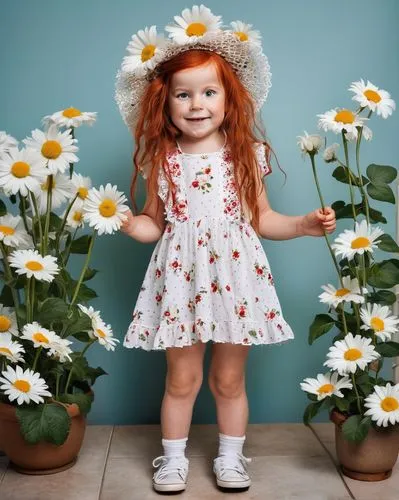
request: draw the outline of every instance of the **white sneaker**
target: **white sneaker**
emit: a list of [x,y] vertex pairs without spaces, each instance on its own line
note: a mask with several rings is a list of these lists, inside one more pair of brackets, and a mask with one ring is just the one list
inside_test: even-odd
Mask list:
[[185,457],[175,457],[159,456],[153,460],[152,465],[156,468],[160,468],[153,474],[153,486],[156,491],[164,492],[173,491],[181,491],[186,489],[187,481],[189,460]]
[[214,463],[213,470],[216,476],[217,485],[224,488],[248,488],[251,484],[251,480],[247,472],[247,463],[251,463],[252,459],[246,457],[241,454],[236,454],[234,455],[221,455],[214,459]]

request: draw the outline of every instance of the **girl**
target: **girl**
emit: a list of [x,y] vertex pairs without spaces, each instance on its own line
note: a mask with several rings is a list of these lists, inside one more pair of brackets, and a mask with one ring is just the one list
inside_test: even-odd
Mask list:
[[335,213],[330,207],[301,216],[286,216],[273,211],[269,204],[262,178],[271,173],[269,144],[255,135],[255,115],[266,98],[270,85],[269,65],[259,43],[260,35],[241,22],[232,23],[233,31],[220,29],[220,19],[203,5],[183,10],[182,17],[174,17],[178,25],[166,26],[172,40],[162,40],[153,25],[133,37],[117,77],[116,99],[124,119],[134,135],[136,147],[134,162],[136,168],[131,191],[135,212],[134,193],[139,170],[147,182],[147,199],[141,215],[129,213],[121,228],[123,232],[141,242],[158,242],[153,252],[124,341],[124,347],[166,351],[167,373],[161,416],[163,455],[154,459],[153,487],[158,492],[185,490],[187,482],[189,462],[185,455],[194,402],[202,383],[204,354],[207,341],[213,341],[209,385],[216,402],[220,442],[218,455],[213,464],[217,485],[226,488],[248,488],[251,482],[247,469],[248,459],[242,453],[248,417],[248,405],[245,387],[245,366],[250,345],[279,344],[294,338],[292,330],[283,318],[270,267],[259,238],[280,240],[309,235],[320,236],[335,230]]

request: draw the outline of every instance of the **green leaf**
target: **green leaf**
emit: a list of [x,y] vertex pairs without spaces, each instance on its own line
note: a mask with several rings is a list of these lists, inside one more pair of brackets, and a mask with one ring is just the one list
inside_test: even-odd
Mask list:
[[[97,293],[92,289],[83,283],[81,283],[79,289],[78,294],[75,300],[75,303],[86,303],[93,299],[98,297]],[[75,289],[77,285],[78,281],[72,281],[69,293],[70,300],[72,300],[72,296],[75,292]]]
[[[387,223],[387,219],[381,214],[383,213],[371,207],[369,207],[369,210],[370,222],[375,224],[376,223],[380,222],[383,223]],[[364,210],[362,210],[362,212],[365,216],[366,215],[366,211]]]
[[367,185],[367,191],[370,197],[376,200],[382,201],[390,203],[395,204],[395,197],[391,187],[386,184],[374,184],[372,183]]
[[399,284],[399,269],[398,265],[399,261],[395,259],[389,259],[372,265],[369,270],[369,274],[368,276],[367,283],[372,286],[378,288],[393,288],[397,284]]
[[92,236],[88,235],[84,235],[79,238],[73,241],[71,245],[71,248],[70,253],[81,254],[87,254],[89,249],[90,241],[92,237]]
[[46,404],[34,406],[17,407],[16,411],[18,419],[20,423],[21,433],[26,441],[31,444],[35,444],[41,441],[46,441],[58,445],[63,444],[66,440],[69,432],[71,420],[65,408],[61,405],[54,403]]
[[66,318],[68,307],[65,301],[59,298],[55,297],[51,297],[43,301],[40,307],[38,314],[38,321],[43,324],[48,324],[52,322],[57,320]]
[[91,279],[97,274],[98,270],[94,269],[92,269],[88,267],[85,272],[83,279],[83,281],[87,281]]
[[345,397],[343,398],[338,397],[334,395],[332,397],[332,401],[333,401],[335,406],[342,412],[347,412],[349,408],[350,403]]
[[377,238],[381,242],[377,244],[378,248],[384,251],[389,252],[399,252],[399,247],[393,238],[388,234],[384,234]]
[[73,317],[69,320],[68,325],[65,331],[65,337],[87,331],[92,330],[92,322],[89,316],[85,314],[80,315],[77,307],[73,306],[74,307],[73,312]]
[[[346,218],[353,219],[353,213],[352,206],[350,203],[346,205],[344,201],[340,200],[335,202],[331,205],[336,213],[336,220]],[[369,206],[369,210],[370,220],[371,223],[376,223],[378,222],[387,223],[387,221],[380,211],[376,210]],[[360,214],[366,215],[366,211],[363,200],[362,202],[354,205],[356,216]]]
[[58,399],[63,402],[72,404],[73,403],[78,404],[80,412],[84,415],[86,415],[90,412],[93,399],[92,395],[88,394],[78,393],[73,394],[64,394]]
[[371,423],[370,417],[364,417],[363,419],[361,415],[352,415],[343,423],[342,428],[342,432],[345,439],[349,441],[356,442],[361,442],[367,436]]
[[335,322],[333,318],[327,314],[318,314],[314,319],[309,329],[309,333],[308,342],[310,346],[315,340],[323,335],[329,331],[335,324]]
[[104,371],[101,367],[94,368],[92,367],[88,367],[88,368],[86,371],[88,378],[89,376],[90,381],[90,385],[93,386],[97,378],[103,375],[108,375],[108,373]]
[[380,165],[374,164],[370,164],[366,170],[367,175],[371,182],[375,184],[388,184],[392,182],[396,179],[397,175],[397,169],[393,167],[389,166]]
[[0,216],[3,216],[7,214],[7,211],[5,203],[1,200],[0,201]]
[[378,290],[380,291],[369,293],[368,296],[368,302],[373,303],[377,303],[383,305],[391,305],[395,303],[396,301],[396,294],[388,290]]
[[316,416],[321,409],[322,404],[323,406],[324,400],[322,400],[317,402],[311,403],[306,407],[303,417],[303,422],[305,425],[309,425],[310,421]]
[[387,342],[379,343],[375,346],[375,350],[384,357],[394,357],[399,356],[399,342],[389,341]]
[[[349,184],[349,179],[348,170],[342,166],[338,166],[333,172],[332,174],[334,178],[340,182],[344,183]],[[360,181],[359,177],[355,176],[355,179],[351,178],[351,184],[353,185],[360,186]],[[363,184],[363,185],[367,185],[369,181],[366,177],[362,176]]]

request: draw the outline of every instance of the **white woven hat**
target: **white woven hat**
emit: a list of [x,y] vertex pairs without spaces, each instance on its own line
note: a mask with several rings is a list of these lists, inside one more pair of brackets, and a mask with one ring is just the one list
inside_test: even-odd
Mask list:
[[230,23],[231,29],[222,29],[221,16],[214,16],[208,7],[202,5],[198,6],[194,5],[191,9],[183,9],[181,16],[174,16],[175,24],[166,26],[165,30],[169,32],[168,40],[163,34],[158,34],[155,25],[146,28],[133,35],[127,47],[128,55],[124,57],[119,71],[117,72],[115,98],[124,121],[133,134],[137,120],[139,104],[149,82],[156,77],[159,64],[182,52],[192,49],[197,49],[213,51],[223,57],[233,68],[252,98],[256,112],[261,108],[267,97],[271,84],[271,74],[268,60],[262,50],[260,32],[252,29],[252,25],[237,21]]

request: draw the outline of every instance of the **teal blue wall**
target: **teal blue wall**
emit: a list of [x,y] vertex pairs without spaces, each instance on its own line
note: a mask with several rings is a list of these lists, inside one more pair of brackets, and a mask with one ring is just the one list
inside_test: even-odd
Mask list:
[[[79,162],[75,170],[89,176],[95,186],[111,182],[128,196],[131,171],[132,141],[113,100],[114,78],[132,33],[154,23],[161,29],[191,3],[184,1],[167,2],[156,0],[147,3],[128,0],[98,1],[3,0],[0,19],[0,128],[21,140],[39,126],[43,116],[72,105],[85,111],[98,111],[98,121],[93,128],[79,128],[77,136],[80,142]],[[309,163],[302,160],[296,143],[298,134],[317,133],[317,115],[337,106],[351,106],[350,83],[363,78],[391,92],[393,99],[398,100],[399,78],[398,37],[399,5],[395,0],[305,1],[289,0],[236,2],[219,0],[205,3],[214,13],[222,16],[225,23],[238,19],[252,23],[263,35],[264,50],[269,58],[273,75],[271,92],[262,112],[270,139],[288,179],[283,187],[284,177],[277,167],[267,179],[270,202],[274,210],[289,215],[303,214],[318,207],[319,202]],[[328,335],[309,348],[307,341],[308,328],[315,314],[327,311],[318,298],[323,283],[336,283],[336,275],[323,238],[305,238],[280,242],[263,240],[285,317],[295,332],[295,340],[283,346],[254,347],[249,354],[247,380],[251,422],[300,422],[307,399],[299,387],[299,382],[320,372],[330,343]],[[146,352],[119,347],[113,354],[96,345],[88,356],[91,364],[101,366],[109,373],[95,384],[96,399],[89,419],[90,423],[119,424],[157,423],[164,386],[165,362],[164,352]],[[97,238],[91,265],[101,271],[91,283],[100,297],[91,303],[112,326],[115,336],[122,340],[129,323],[137,295],[154,245],[144,245],[119,234]],[[362,161],[363,167],[372,162],[397,166],[398,111],[389,120],[374,117],[370,124],[376,138],[363,146]],[[319,176],[326,204],[338,199],[348,199],[345,188],[331,178],[332,167],[319,161]],[[205,382],[194,408],[193,423],[215,423],[215,407]],[[395,206],[373,202],[385,215],[389,222],[384,229],[394,236]],[[82,260],[78,255],[72,263],[76,275]],[[339,221],[336,235],[349,225],[347,221]],[[204,368],[207,373],[211,353],[208,345]],[[337,138],[328,134],[330,144]]]

